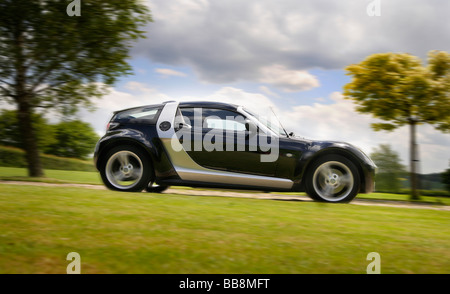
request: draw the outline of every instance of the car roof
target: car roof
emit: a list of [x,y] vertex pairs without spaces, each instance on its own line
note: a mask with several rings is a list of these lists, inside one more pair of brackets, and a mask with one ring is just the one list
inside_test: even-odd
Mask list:
[[[220,102],[204,101],[189,101],[187,102],[181,102],[180,101],[179,106],[185,108],[205,107],[212,108],[217,108],[234,111],[240,106],[238,105],[227,103]],[[114,114],[117,113],[134,109],[150,107],[161,107],[167,103],[172,102],[176,102],[174,101],[167,101],[160,104],[143,105],[141,106],[133,107],[114,111]]]
[[220,102],[202,101],[192,101],[188,102],[181,102],[180,101],[179,106],[184,108],[191,107],[195,108],[196,107],[218,108],[223,109],[235,111],[239,106],[234,104]]

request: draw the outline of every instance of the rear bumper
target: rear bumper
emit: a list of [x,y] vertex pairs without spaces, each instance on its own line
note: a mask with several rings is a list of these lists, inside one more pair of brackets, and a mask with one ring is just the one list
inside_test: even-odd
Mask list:
[[95,148],[93,158],[94,165],[97,169],[98,171],[99,169],[97,164],[98,162],[99,150],[100,140],[99,140],[96,145]]
[[363,186],[360,192],[361,193],[365,194],[374,192],[375,188],[375,180],[376,166],[368,165],[367,167],[366,165],[366,170],[364,172],[364,188]]

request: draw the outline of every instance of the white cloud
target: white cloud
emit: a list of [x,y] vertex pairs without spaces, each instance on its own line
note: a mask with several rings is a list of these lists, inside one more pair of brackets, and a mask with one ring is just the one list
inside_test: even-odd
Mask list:
[[[450,30],[447,13],[450,8],[450,1],[438,0],[431,1],[413,0],[381,1],[382,14],[379,18],[367,16],[366,9],[370,1],[356,1],[314,0],[306,1],[288,0],[284,1],[252,0],[245,1],[239,0],[216,1],[206,0],[148,0],[155,21],[146,27],[149,37],[140,41],[133,51],[133,56],[146,56],[155,62],[177,66],[190,66],[202,81],[217,83],[227,83],[239,81],[257,81],[264,78],[264,68],[277,64],[293,71],[307,71],[313,68],[340,69],[346,65],[360,61],[370,54],[381,52],[408,52],[423,58],[430,49],[448,50],[449,46],[447,41]],[[290,90],[302,90],[302,87],[286,87]]]
[[131,81],[126,83],[125,88],[133,92],[137,92],[148,93],[155,92],[155,89],[150,88],[149,89],[147,85],[139,82],[133,81]]
[[207,96],[203,100],[229,103],[243,106],[247,108],[251,109],[260,114],[265,114],[270,107],[275,108],[277,107],[267,96],[257,93],[250,93],[238,88],[230,87],[223,87],[211,95]]
[[259,89],[267,95],[270,96],[277,98],[281,98],[280,97],[277,93],[274,92],[269,88],[265,86],[260,86]]
[[259,78],[259,82],[270,84],[286,92],[292,92],[305,91],[319,86],[319,82],[317,78],[305,71],[291,70],[282,65],[270,65],[272,66],[263,67],[261,70],[261,77]]
[[170,76],[183,77],[187,76],[185,73],[178,71],[170,69],[164,68],[158,68],[154,71],[158,73],[164,78],[166,78]]

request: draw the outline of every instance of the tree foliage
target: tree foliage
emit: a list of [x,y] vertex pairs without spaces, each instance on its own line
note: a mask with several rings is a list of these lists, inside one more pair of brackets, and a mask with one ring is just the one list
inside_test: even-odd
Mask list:
[[382,144],[375,148],[371,154],[371,158],[375,163],[377,165],[378,169],[375,179],[376,185],[376,190],[386,192],[399,192],[401,188],[401,178],[405,173],[405,167],[401,163],[398,153],[394,151],[390,145],[386,144]]
[[382,53],[370,55],[360,63],[351,65],[346,68],[347,74],[352,76],[352,81],[344,86],[344,96],[348,99],[352,99],[357,105],[356,110],[362,113],[372,114],[376,118],[386,121],[372,124],[373,130],[378,131],[383,130],[390,131],[405,125],[410,125],[410,167],[412,191],[411,198],[418,199],[416,165],[418,161],[417,154],[416,131],[417,125],[425,123],[431,124],[437,129],[444,132],[450,132],[450,54],[442,51],[429,51],[427,65],[423,65],[419,58],[405,53]]
[[[6,146],[10,146],[22,149],[24,149],[24,144],[23,139],[20,133],[17,118],[17,111],[11,110],[0,110],[0,145]],[[47,147],[51,144],[55,143],[55,139],[54,128],[49,123],[47,119],[43,115],[36,113],[32,113],[32,123],[33,127],[36,131],[36,138],[39,149],[45,152]]]
[[139,27],[151,20],[148,8],[140,0],[81,0],[81,16],[68,17],[67,10],[68,1],[52,0],[2,0],[0,6],[0,97],[17,106],[19,129],[24,141],[30,176],[42,176],[42,170],[39,159],[39,152],[31,118],[37,109],[54,108],[64,113],[73,113],[80,104],[89,105],[90,100],[105,93],[105,85],[112,85],[120,76],[130,73],[130,67],[127,61],[132,41],[142,37],[144,32]]
[[409,54],[391,53],[373,54],[360,63],[351,65],[346,68],[347,72],[353,77],[351,82],[344,86],[344,93],[345,97],[353,100],[357,105],[357,111],[371,114],[376,118],[384,120],[389,123],[376,123],[372,125],[375,130],[393,130],[401,126],[416,123],[428,123],[433,125],[439,130],[450,133],[450,53],[439,51],[431,51],[428,55],[428,65],[424,66],[419,58]]
[[74,120],[70,121],[64,121],[59,123],[54,126],[55,142],[46,147],[47,153],[58,156],[85,159],[89,155],[93,153],[95,145],[99,138],[98,136],[89,124],[78,120]]
[[[37,141],[39,149],[44,153],[58,156],[85,159],[93,153],[95,145],[99,138],[92,127],[87,123],[77,120],[64,121],[54,124],[50,124],[47,119],[40,114],[33,114],[32,119],[33,123],[33,127],[36,131]],[[4,110],[0,112],[0,145],[14,147],[24,149],[24,143],[18,131],[18,127],[16,111],[10,110]]]

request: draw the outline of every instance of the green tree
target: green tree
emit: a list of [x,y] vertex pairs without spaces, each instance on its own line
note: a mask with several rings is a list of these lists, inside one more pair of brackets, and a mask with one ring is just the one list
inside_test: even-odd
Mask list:
[[448,169],[444,172],[441,174],[442,178],[442,183],[445,184],[446,189],[449,191],[450,191],[450,168]]
[[105,93],[106,86],[111,85],[122,75],[130,73],[131,69],[127,61],[132,41],[142,37],[144,32],[139,27],[151,20],[149,11],[141,0],[81,0],[81,16],[69,16],[67,12],[68,5],[72,1],[50,0],[1,0],[0,7],[0,98],[16,105],[20,133],[23,139],[30,176],[43,176],[35,130],[32,123],[32,115],[40,108],[53,108],[66,113],[73,112],[80,104],[89,105],[90,100]]
[[[19,131],[19,126],[17,116],[17,111],[13,110],[0,110],[0,145],[9,146],[24,149],[24,143],[21,135]],[[42,151],[46,152],[48,146],[55,143],[55,138],[54,129],[52,125],[50,125],[43,115],[37,113],[33,113],[31,119],[33,127],[36,133],[36,139],[38,147]]]
[[[40,114],[34,113],[32,116],[32,122],[36,135],[37,144],[40,150],[47,154],[65,157],[70,157],[84,159],[93,152],[95,145],[99,138],[90,124],[77,120],[65,121],[55,124],[50,124],[47,119]],[[9,146],[24,149],[24,143],[20,134],[17,119],[17,115],[15,110],[0,110],[0,145]]]
[[371,157],[378,167],[378,170],[375,178],[376,186],[376,191],[393,192],[399,192],[401,186],[401,182],[400,178],[405,172],[405,167],[401,163],[398,153],[393,150],[390,145],[386,144],[382,144],[375,148],[371,154]]
[[70,121],[64,121],[54,125],[55,137],[56,141],[47,147],[47,153],[50,154],[63,157],[70,157],[84,159],[89,155],[93,153],[95,145],[99,138],[91,126],[87,123],[77,120]]
[[376,118],[386,121],[386,123],[376,123],[371,126],[377,131],[382,130],[390,131],[408,124],[410,128],[410,166],[411,188],[411,199],[418,199],[416,167],[417,157],[416,126],[425,123],[434,125],[436,129],[446,132],[450,131],[450,53],[439,51],[429,51],[428,56],[428,65],[423,65],[420,59],[409,54],[397,53],[383,53],[371,55],[361,62],[346,67],[347,74],[352,76],[352,81],[344,86],[344,96],[348,99],[352,99],[357,105],[357,111],[371,114]]

